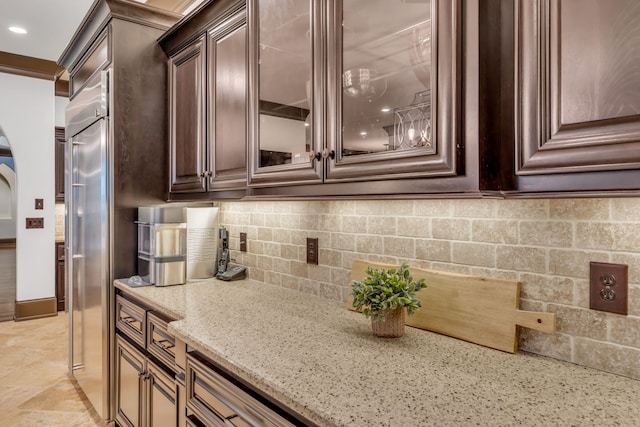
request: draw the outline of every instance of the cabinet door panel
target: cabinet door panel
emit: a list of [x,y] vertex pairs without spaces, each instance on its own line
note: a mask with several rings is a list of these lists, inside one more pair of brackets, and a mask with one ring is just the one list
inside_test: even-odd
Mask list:
[[170,70],[170,108],[171,174],[170,188],[172,192],[201,192],[206,190],[204,175],[206,168],[206,145],[205,100],[205,38],[202,37],[171,58],[169,62]]
[[209,32],[209,77],[210,81],[209,108],[209,122],[210,126],[209,139],[211,149],[209,162],[213,173],[209,180],[209,189],[223,188],[228,189],[246,187],[247,115],[246,111],[247,81],[247,44],[246,13],[242,12],[233,17],[230,21]]
[[148,384],[147,382],[148,392],[147,425],[150,427],[174,427],[178,425],[178,415],[176,403],[177,397],[175,381],[162,370],[153,363],[148,362]]
[[322,182],[322,160],[312,160],[310,154],[320,154],[323,148],[323,108],[324,90],[323,75],[322,18],[324,1],[301,0],[296,2],[248,0],[249,75],[249,139],[251,146],[249,153],[249,182],[251,186],[300,184]]
[[142,380],[145,373],[145,360],[144,356],[121,338],[116,335],[115,387],[115,399],[116,419],[119,425],[133,427],[143,427],[143,395]]
[[604,2],[593,0],[521,0],[516,3],[515,15],[516,57],[516,124],[517,174],[522,176],[544,174],[604,171],[635,169],[640,167],[640,49],[640,3],[634,0],[615,0]]
[[461,173],[460,95],[461,9],[459,2],[434,0],[419,2],[403,2],[390,8],[386,0],[344,0],[329,2],[328,34],[328,149],[335,154],[328,159],[327,181],[337,180],[405,178],[454,176]]

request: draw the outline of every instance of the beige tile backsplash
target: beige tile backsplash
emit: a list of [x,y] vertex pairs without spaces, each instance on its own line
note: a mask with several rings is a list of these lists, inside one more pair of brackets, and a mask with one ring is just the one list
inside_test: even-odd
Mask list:
[[[434,269],[519,280],[522,284],[521,309],[557,312],[557,334],[549,334],[523,329],[520,335],[520,349],[640,379],[640,198],[615,199],[463,200],[241,202],[221,203],[221,223],[230,227],[232,256],[249,268],[249,277],[343,302],[349,292],[349,271],[353,260],[358,258],[395,263],[406,261],[413,265]],[[629,315],[625,316],[589,310],[589,261],[624,263],[629,265]],[[317,237],[319,241],[319,265],[306,265],[306,237]],[[241,231],[248,233],[248,253],[240,253],[238,237]]]

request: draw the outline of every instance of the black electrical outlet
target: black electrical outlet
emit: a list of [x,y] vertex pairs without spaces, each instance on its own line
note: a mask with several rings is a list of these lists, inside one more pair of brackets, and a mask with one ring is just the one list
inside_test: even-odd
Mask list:
[[307,263],[310,264],[318,265],[318,238],[307,238]]
[[240,235],[239,243],[240,245],[240,251],[243,252],[247,252],[247,233],[241,232]]
[[26,218],[26,229],[44,228],[44,218],[38,217],[36,218]]

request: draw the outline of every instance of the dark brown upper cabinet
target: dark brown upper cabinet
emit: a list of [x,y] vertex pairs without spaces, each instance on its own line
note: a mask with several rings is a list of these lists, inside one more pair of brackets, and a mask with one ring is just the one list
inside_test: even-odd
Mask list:
[[503,97],[513,108],[505,104],[503,110],[513,115],[513,120],[503,122],[503,136],[514,140],[513,165],[515,180],[512,190],[519,194],[576,192],[586,195],[604,193],[610,195],[640,189],[640,26],[640,2],[629,0],[598,1],[521,0],[502,2],[504,31],[502,55],[503,64],[513,64],[512,73],[506,67],[502,79],[504,88],[513,94]]
[[[478,6],[471,2],[432,0],[394,3],[392,8],[387,0],[335,0],[287,2],[248,0],[249,51],[249,196],[334,196],[431,193],[476,193],[495,186],[486,172],[481,171],[478,131]],[[487,151],[500,151],[497,146]]]
[[206,106],[205,101],[206,91],[206,39],[204,35],[169,58],[170,116],[170,192],[206,192],[207,155],[206,136]]
[[[246,198],[332,197],[551,197],[637,194],[640,187],[640,87],[637,83],[640,64],[639,4],[635,1],[483,0],[477,2],[438,0],[401,1],[390,7],[388,0],[247,0],[245,27],[233,18],[245,5],[231,0],[208,3],[160,39],[173,64],[184,87],[172,97],[173,198],[223,198],[227,194]],[[247,156],[247,186],[243,177],[243,156]],[[247,89],[246,105],[241,104],[241,88]],[[241,56],[243,42],[248,56]]]
[[221,1],[208,5],[180,23],[161,38],[160,43],[169,56],[170,118],[170,199],[179,200],[206,198],[238,198],[244,196],[246,181],[247,120],[246,115],[247,89],[247,47],[246,10],[244,2]]

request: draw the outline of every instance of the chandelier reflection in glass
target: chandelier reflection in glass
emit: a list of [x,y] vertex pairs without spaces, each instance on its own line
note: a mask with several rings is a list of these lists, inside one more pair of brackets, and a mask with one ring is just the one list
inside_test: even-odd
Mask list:
[[411,105],[394,108],[393,142],[388,149],[395,150],[423,147],[432,147],[432,130],[430,90],[426,90],[415,94],[414,99]]

